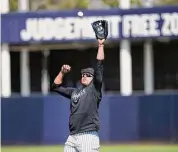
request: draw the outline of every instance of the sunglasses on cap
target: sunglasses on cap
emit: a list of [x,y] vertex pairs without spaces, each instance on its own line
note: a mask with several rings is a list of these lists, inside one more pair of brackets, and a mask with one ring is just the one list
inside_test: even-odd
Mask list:
[[84,73],[83,72],[82,77],[86,76],[87,77],[92,77],[94,76],[88,73]]

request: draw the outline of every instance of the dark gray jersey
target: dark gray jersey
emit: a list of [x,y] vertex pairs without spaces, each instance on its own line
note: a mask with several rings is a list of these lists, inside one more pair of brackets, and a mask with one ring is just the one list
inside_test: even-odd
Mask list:
[[70,116],[69,125],[70,133],[73,134],[80,133],[88,131],[98,131],[99,129],[99,117],[98,112],[99,104],[101,100],[102,96],[101,90],[103,78],[103,63],[101,60],[97,60],[94,77],[93,81],[87,86],[85,87],[74,88],[68,87],[64,87],[61,85],[52,84],[52,89],[57,92],[61,95],[69,99],[71,99],[70,108]]

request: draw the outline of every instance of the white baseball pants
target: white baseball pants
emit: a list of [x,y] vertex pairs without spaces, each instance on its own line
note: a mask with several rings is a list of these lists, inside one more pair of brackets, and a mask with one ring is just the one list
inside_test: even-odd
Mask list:
[[94,131],[89,132],[81,133],[73,135],[69,135],[69,136],[65,144],[64,151],[65,152],[99,152],[100,144],[98,133]]

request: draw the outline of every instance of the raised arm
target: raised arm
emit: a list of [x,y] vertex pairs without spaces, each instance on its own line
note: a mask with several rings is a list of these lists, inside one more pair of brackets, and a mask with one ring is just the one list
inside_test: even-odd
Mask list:
[[104,41],[106,40],[102,39],[104,40],[98,40],[98,47],[97,58],[96,56],[97,61],[95,69],[94,82],[94,84],[97,90],[100,91],[102,86],[103,78],[103,73],[104,67],[103,69],[104,54]]
[[62,86],[64,75],[70,71],[71,67],[68,65],[63,65],[60,72],[59,73],[56,77],[52,85],[52,90],[56,92],[65,97],[70,99],[73,91],[75,90],[75,88],[69,87],[64,87]]

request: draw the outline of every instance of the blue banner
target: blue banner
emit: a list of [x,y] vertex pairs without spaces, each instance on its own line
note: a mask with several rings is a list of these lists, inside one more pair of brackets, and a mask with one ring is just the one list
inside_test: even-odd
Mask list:
[[5,43],[23,44],[24,43],[37,43],[42,42],[51,43],[60,42],[64,43],[70,41],[95,40],[95,36],[90,23],[99,19],[106,19],[109,23],[109,32],[108,39],[114,40],[129,39],[157,38],[165,37],[170,38],[178,38],[178,6],[171,7],[165,7],[143,8],[136,8],[125,10],[118,9],[106,10],[83,10],[84,16],[82,17],[77,17],[78,10],[51,12],[42,11],[38,12],[16,13],[10,13],[2,15],[2,42]]

